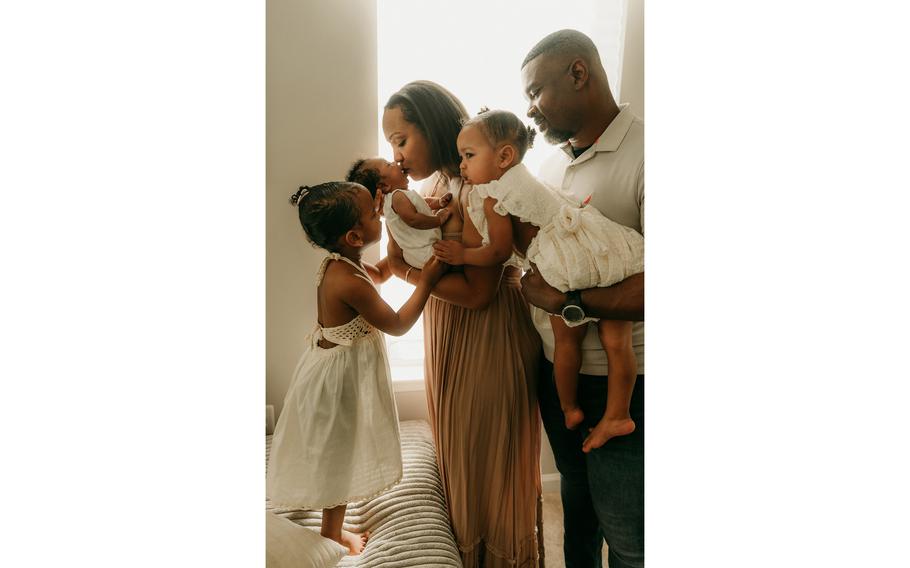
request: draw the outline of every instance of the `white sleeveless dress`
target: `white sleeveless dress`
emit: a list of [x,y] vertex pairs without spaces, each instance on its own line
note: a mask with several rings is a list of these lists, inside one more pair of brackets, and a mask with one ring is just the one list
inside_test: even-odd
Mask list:
[[393,196],[397,193],[401,192],[412,202],[419,213],[432,216],[433,212],[420,194],[412,190],[398,189],[386,196],[384,203],[384,214],[387,226],[396,242],[402,250],[404,260],[412,267],[421,269],[433,255],[432,245],[443,237],[440,228],[426,229],[418,229],[410,226],[392,209]]
[[542,277],[552,286],[563,292],[611,285],[644,270],[644,238],[637,231],[613,221],[603,215],[595,208],[578,203],[569,196],[551,188],[535,178],[524,165],[519,163],[504,173],[499,180],[475,186],[468,200],[469,215],[483,237],[484,244],[489,243],[489,233],[482,203],[487,196],[498,200],[493,210],[500,215],[511,215],[539,227],[539,231],[528,247],[526,261],[536,265]]
[[[393,394],[387,352],[383,334],[359,315],[342,326],[327,328],[319,327],[310,335],[298,364],[273,436],[267,478],[267,491],[272,507],[316,510],[369,499],[394,486],[403,476],[398,416]],[[336,253],[323,260],[317,276],[317,287],[321,282],[330,260],[346,261],[357,269],[361,277],[373,284],[363,267]],[[322,348],[317,343],[322,337],[338,345],[329,349]]]

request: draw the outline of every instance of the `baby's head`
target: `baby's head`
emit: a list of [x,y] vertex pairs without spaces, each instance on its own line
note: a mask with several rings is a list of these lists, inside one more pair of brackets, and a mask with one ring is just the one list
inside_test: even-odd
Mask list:
[[408,177],[396,163],[388,161],[380,157],[357,160],[351,167],[346,177],[347,181],[357,183],[367,188],[374,197],[377,191],[386,194],[397,189],[408,189]]
[[457,140],[458,151],[461,156],[461,177],[470,184],[482,184],[499,179],[506,170],[521,162],[527,150],[532,147],[536,131],[523,123],[515,114],[507,111],[482,109],[479,114],[464,123]]
[[290,202],[298,208],[299,219],[310,242],[316,246],[332,252],[354,251],[378,241],[381,235],[381,222],[377,213],[374,200],[366,188],[357,183],[334,181],[320,184],[312,187],[304,186],[290,197]]

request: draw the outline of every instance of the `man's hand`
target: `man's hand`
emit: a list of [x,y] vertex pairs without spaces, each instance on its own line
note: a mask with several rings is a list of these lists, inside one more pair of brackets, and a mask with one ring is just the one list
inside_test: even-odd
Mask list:
[[536,266],[531,262],[531,270],[524,275],[521,280],[521,291],[527,301],[551,314],[559,314],[563,305],[566,301],[566,295],[548,284],[540,274]]
[[[644,272],[633,275],[611,286],[592,288],[580,291],[584,310],[587,316],[611,320],[644,321]],[[559,314],[567,299],[565,294],[549,285],[541,276],[536,266],[532,263],[532,271],[528,272],[521,280],[522,287],[521,291],[528,302],[552,314]]]
[[446,240],[440,240],[433,244],[435,257],[444,262],[450,265],[464,265],[464,246],[460,243],[456,241]]

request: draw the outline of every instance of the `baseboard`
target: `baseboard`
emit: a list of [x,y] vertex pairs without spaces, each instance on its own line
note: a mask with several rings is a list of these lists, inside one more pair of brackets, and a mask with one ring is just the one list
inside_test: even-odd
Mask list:
[[553,492],[560,493],[560,473],[552,473],[550,474],[542,474],[541,477],[542,487],[542,491],[546,493],[549,492]]
[[425,383],[423,379],[397,379],[392,381],[392,385],[394,393],[409,392],[425,391]]
[[266,405],[266,434],[268,435],[274,433],[275,424],[274,405]]

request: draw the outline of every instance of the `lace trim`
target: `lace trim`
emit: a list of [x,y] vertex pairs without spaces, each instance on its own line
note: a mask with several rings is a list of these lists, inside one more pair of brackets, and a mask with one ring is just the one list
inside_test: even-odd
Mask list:
[[[359,313],[356,317],[343,325],[332,327],[324,327],[318,324],[317,329],[323,338],[336,344],[350,346],[356,340],[366,336],[373,332],[376,328],[362,317]],[[315,285],[320,286],[329,262],[333,260],[340,260],[348,263],[360,272],[362,276],[372,283],[368,274],[362,267],[338,253],[330,252],[323,260],[317,272]]]
[[368,335],[373,332],[376,328],[358,314],[355,318],[340,326],[332,327],[320,327],[320,332],[323,338],[334,343],[342,345],[352,345],[354,341]]
[[330,252],[322,261],[316,275],[316,284],[318,287],[321,283],[326,271],[328,264],[331,260],[339,260],[343,258],[339,253]]
[[323,279],[329,262],[333,260],[340,260],[354,267],[359,272],[362,277],[372,284],[374,284],[368,273],[360,264],[354,262],[338,253],[330,252],[322,261],[316,275],[316,285],[319,286]]

